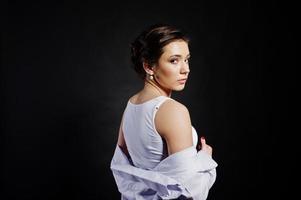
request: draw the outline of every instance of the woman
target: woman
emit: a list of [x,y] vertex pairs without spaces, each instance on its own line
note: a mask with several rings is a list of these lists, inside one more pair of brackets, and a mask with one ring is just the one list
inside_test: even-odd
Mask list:
[[184,89],[190,71],[189,66],[190,51],[188,46],[189,40],[180,30],[168,25],[153,25],[141,33],[134,41],[131,46],[131,58],[135,70],[144,82],[144,88],[128,100],[121,122],[118,140],[113,158],[111,162],[111,168],[119,190],[123,199],[194,199],[203,200],[207,198],[208,193],[216,178],[216,163],[212,158],[212,148],[206,142],[203,137],[200,142],[202,146],[197,151],[197,132],[192,126],[188,109],[182,104],[171,98],[172,91],[180,91]]

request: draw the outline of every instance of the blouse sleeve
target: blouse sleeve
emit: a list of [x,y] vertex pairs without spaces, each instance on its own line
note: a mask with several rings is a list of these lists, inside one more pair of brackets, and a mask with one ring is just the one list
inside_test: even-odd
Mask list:
[[127,200],[137,200],[141,199],[145,200],[150,199],[174,199],[182,196],[199,200],[206,200],[209,190],[215,181],[216,175],[216,162],[208,155],[201,151],[197,152],[193,146],[184,150],[171,155],[160,162],[154,169],[150,170],[143,169],[133,166],[126,156],[122,151],[117,144],[110,166],[119,191],[122,195],[122,199]]

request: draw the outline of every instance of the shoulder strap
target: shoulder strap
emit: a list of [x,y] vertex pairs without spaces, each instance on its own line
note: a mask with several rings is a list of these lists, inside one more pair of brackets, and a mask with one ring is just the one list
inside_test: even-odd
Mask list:
[[155,106],[155,109],[158,110],[161,105],[161,104],[165,102],[165,100],[169,99],[174,100],[172,98],[168,97],[162,96],[162,98],[160,98],[160,99]]

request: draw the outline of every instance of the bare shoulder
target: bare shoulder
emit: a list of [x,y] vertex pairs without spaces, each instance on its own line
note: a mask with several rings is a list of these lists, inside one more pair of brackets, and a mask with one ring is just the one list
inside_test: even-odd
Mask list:
[[182,119],[187,118],[187,116],[190,120],[189,113],[189,112],[186,106],[183,104],[173,99],[169,99],[171,100],[167,100],[162,103],[157,113],[158,118],[167,118],[175,120],[179,117]]
[[168,148],[170,154],[179,151],[192,145],[192,133],[190,115],[188,110],[186,106],[179,102],[175,100],[166,100],[159,108],[155,117],[155,123],[156,129],[159,133],[167,142]]

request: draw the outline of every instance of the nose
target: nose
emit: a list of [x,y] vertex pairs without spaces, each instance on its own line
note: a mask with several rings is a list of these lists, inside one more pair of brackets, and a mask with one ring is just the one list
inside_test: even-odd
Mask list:
[[181,73],[186,74],[188,74],[190,71],[189,67],[189,63],[187,62],[183,62],[182,66],[181,67]]

